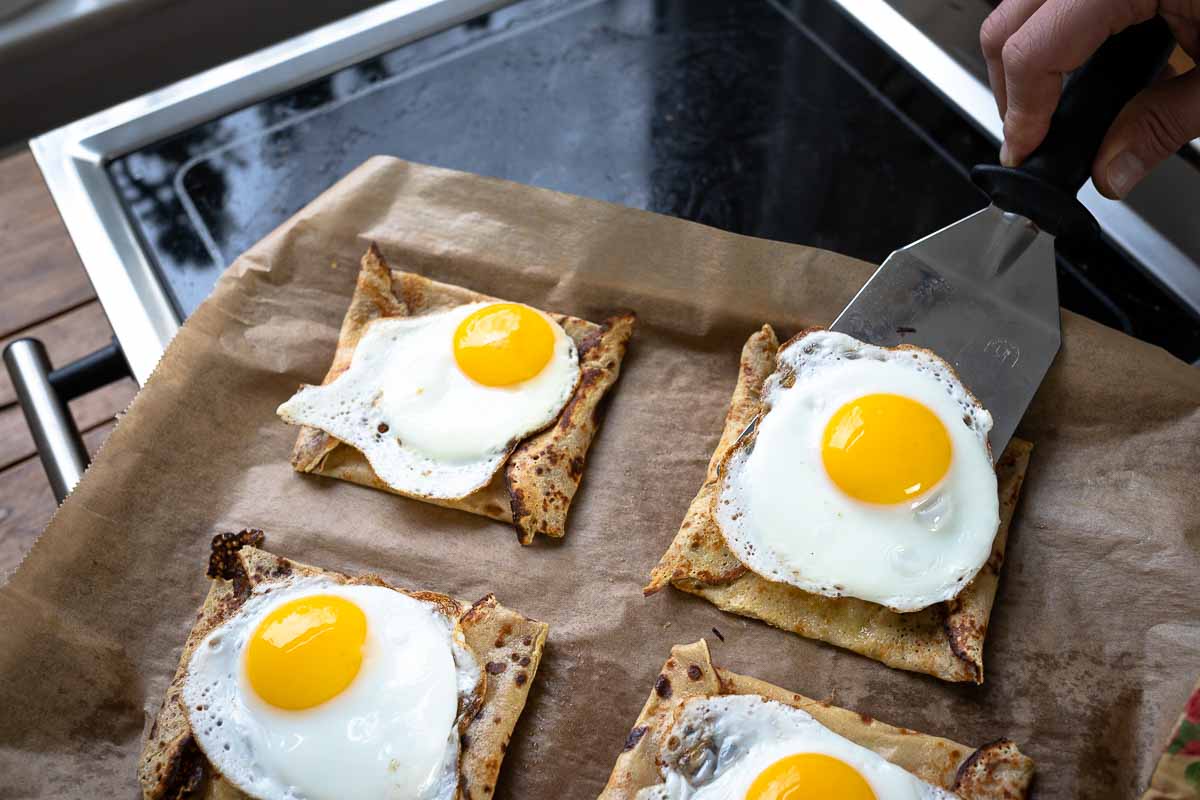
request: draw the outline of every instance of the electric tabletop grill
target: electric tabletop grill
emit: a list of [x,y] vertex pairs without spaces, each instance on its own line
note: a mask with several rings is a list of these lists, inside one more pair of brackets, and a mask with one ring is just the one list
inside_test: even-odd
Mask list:
[[[489,175],[659,212],[744,234],[828,248],[871,261],[988,203],[967,178],[971,164],[994,160],[1001,128],[978,51],[978,26],[991,8],[979,0],[589,0],[525,0],[515,3],[395,0],[39,137],[30,143],[116,334],[111,348],[54,372],[37,342],[18,342],[6,356],[51,482],[61,499],[82,473],[87,457],[64,401],[126,373],[144,382],[170,338],[236,256],[369,156],[381,154]],[[1160,168],[1124,204],[1103,200],[1088,186],[1080,196],[1102,223],[1103,244],[1059,257],[1060,298],[1065,307],[1165,348],[1189,363],[1200,359],[1200,233],[1186,216],[1200,196],[1200,174],[1187,151]]]

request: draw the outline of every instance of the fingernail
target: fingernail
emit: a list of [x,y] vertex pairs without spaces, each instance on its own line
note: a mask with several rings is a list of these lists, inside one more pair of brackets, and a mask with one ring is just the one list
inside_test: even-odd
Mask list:
[[1004,141],[1001,146],[999,156],[1000,164],[1006,167],[1014,167],[1016,166],[1011,157],[1007,141]]
[[1146,170],[1144,162],[1130,151],[1125,151],[1112,159],[1107,168],[1106,174],[1108,182],[1111,188],[1119,198],[1123,198],[1145,175]]

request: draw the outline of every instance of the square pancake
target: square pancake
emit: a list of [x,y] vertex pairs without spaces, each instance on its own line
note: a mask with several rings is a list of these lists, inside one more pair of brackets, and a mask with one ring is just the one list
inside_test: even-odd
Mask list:
[[760,411],[763,382],[774,370],[779,341],[769,324],[751,336],[742,350],[738,378],[718,445],[710,461],[704,483],[690,505],[676,537],[653,571],[643,593],[650,595],[668,585],[705,598],[725,611],[765,621],[773,626],[857,652],[895,668],[926,673],[948,681],[983,683],[983,645],[1003,562],[1008,531],[1026,472],[1032,444],[1014,437],[996,465],[1000,506],[1000,521],[990,557],[973,580],[954,599],[912,613],[897,613],[883,606],[853,597],[834,598],[804,591],[789,584],[770,581],[752,572],[728,549],[712,510],[718,487],[718,466],[744,429]]
[[[558,538],[564,537],[569,507],[581,481],[587,453],[597,427],[597,411],[602,399],[615,382],[637,317],[630,312],[616,315],[599,324],[566,315],[546,312],[576,342],[581,377],[574,393],[554,422],[542,431],[529,435],[516,447],[488,485],[460,499],[414,498],[438,505],[464,510],[514,525],[521,544],[531,544],[537,534]],[[349,368],[359,340],[371,321],[387,317],[414,317],[440,312],[468,303],[502,301],[464,288],[434,281],[419,275],[391,269],[374,243],[364,255],[352,299],[341,328],[333,361],[322,383],[329,384]],[[394,489],[379,479],[361,452],[318,428],[302,426],[290,458],[295,471],[332,477],[400,495],[413,496]]]
[[660,783],[662,778],[656,759],[662,739],[683,703],[696,698],[729,695],[756,695],[801,709],[835,733],[873,752],[931,784],[939,786],[966,800],[1019,800],[1027,797],[1034,770],[1033,761],[1021,753],[1014,743],[1004,738],[977,748],[881,722],[853,711],[817,701],[754,678],[740,675],[713,665],[706,640],[674,647],[630,732],[599,800],[632,800],[640,789]]
[[[214,580],[184,646],[179,665],[159,711],[146,736],[137,772],[145,800],[246,800],[246,795],[218,775],[196,744],[182,703],[182,691],[190,656],[207,634],[238,611],[257,583],[289,576],[324,576],[340,583],[391,587],[375,575],[352,577],[294,562],[258,548],[263,539],[262,531],[246,530],[236,534],[218,534],[214,539],[208,574]],[[492,797],[509,739],[525,705],[543,650],[549,626],[500,605],[491,593],[471,605],[442,594],[421,591],[405,593],[457,611],[466,641],[486,674],[483,701],[462,735],[457,800],[486,800]]]

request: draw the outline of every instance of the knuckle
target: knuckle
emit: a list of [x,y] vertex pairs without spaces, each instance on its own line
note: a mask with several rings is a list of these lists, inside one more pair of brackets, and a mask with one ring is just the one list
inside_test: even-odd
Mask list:
[[1021,75],[1028,72],[1031,64],[1032,55],[1027,43],[1018,35],[1009,38],[1002,46],[1002,60],[1006,71],[1012,74]]
[[998,8],[987,17],[980,28],[980,43],[982,51],[986,58],[991,59],[1001,58],[1003,48],[1007,38],[1007,22],[1002,11]]

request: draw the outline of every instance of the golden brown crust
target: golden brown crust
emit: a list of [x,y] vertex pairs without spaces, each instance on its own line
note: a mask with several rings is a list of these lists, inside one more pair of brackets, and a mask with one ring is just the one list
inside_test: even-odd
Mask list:
[[[372,244],[363,256],[355,290],[341,327],[333,361],[322,382],[323,386],[329,384],[348,369],[359,340],[371,321],[388,316],[403,316],[409,313],[405,304],[392,292],[392,276],[376,246]],[[295,469],[302,472],[317,471],[323,459],[342,443],[320,429],[303,425],[293,449],[292,462]]]
[[657,760],[662,738],[681,707],[692,698],[753,693],[803,710],[832,731],[874,752],[926,781],[958,794],[964,800],[1016,800],[1027,797],[1033,773],[1033,762],[1006,739],[975,749],[946,739],[883,723],[861,714],[796,694],[768,683],[714,666],[705,640],[689,644],[674,647],[629,734],[599,800],[632,800],[640,789],[662,781]]
[[772,370],[779,344],[773,329],[765,324],[762,329],[751,335],[742,349],[738,378],[727,413],[721,437],[710,460],[704,482],[689,507],[676,537],[652,573],[644,594],[651,595],[673,581],[697,581],[704,584],[716,584],[736,579],[749,571],[726,546],[711,509],[712,499],[716,492],[720,465],[725,455],[760,410],[762,385]]
[[963,798],[1023,798],[1032,779],[1033,767],[1032,761],[1021,753],[1015,743],[1006,739],[1001,739],[978,748],[958,769],[953,790]]
[[[229,577],[215,579],[185,644],[178,667],[144,743],[137,774],[146,800],[245,800],[245,795],[218,776],[195,743],[182,703],[183,684],[191,654],[209,632],[236,613],[258,582],[279,580],[288,576],[323,576],[344,583],[389,586],[381,578],[371,575],[352,577],[294,562],[250,545],[261,542],[261,530],[239,533],[243,546],[220,534],[214,540],[214,553],[220,546]],[[487,800],[492,796],[508,741],[522,711],[540,660],[549,627],[500,605],[490,594],[470,606],[441,593],[396,589],[415,598],[434,603],[446,614],[458,618],[468,646],[480,662],[483,699],[461,714],[460,800]],[[237,568],[233,568],[227,555],[236,552]]]
[[548,629],[546,624],[531,620],[498,604],[493,595],[489,595],[473,605],[462,620],[469,646],[479,655],[488,679],[482,708],[472,719],[463,736],[460,769],[460,794],[463,800],[486,800],[492,796],[513,729],[524,707],[530,686],[540,664]]
[[600,400],[618,378],[626,347],[636,321],[633,313],[610,318],[597,330],[586,332],[579,321],[568,319],[563,322],[564,329],[577,341],[580,361],[580,382],[575,393],[552,427],[527,439],[513,452],[504,470],[513,520],[521,544],[530,544],[537,533],[557,538],[564,536],[568,509],[582,477],[588,448],[597,426],[597,411]]
[[[391,488],[377,477],[364,456],[357,450],[319,429],[302,426],[293,449],[291,463],[297,471],[332,477],[438,505],[466,511],[515,525],[520,543],[529,545],[538,533],[553,537],[564,537],[569,506],[580,483],[588,449],[596,430],[598,406],[619,375],[621,363],[636,320],[632,313],[624,313],[599,324],[561,314],[549,314],[575,342],[579,353],[581,379],[570,401],[552,425],[522,441],[487,486],[461,499],[422,498]],[[465,303],[493,301],[497,298],[390,268],[374,243],[364,255],[354,294],[340,331],[336,353],[322,384],[329,384],[348,368],[361,335],[369,323],[383,317],[416,316],[446,310]]]
[[1014,438],[996,466],[1000,499],[1000,522],[990,558],[972,582],[953,600],[916,612],[902,614],[857,598],[832,598],[806,592],[788,584],[769,581],[743,567],[726,545],[712,512],[720,465],[739,435],[759,412],[762,383],[773,370],[779,348],[773,330],[766,326],[751,336],[743,350],[738,380],[720,442],[714,454],[704,483],[688,511],[676,537],[654,570],[644,593],[651,594],[669,583],[683,591],[699,595],[726,611],[759,619],[780,628],[851,650],[896,668],[926,673],[950,681],[983,682],[983,644],[1003,562],[1009,526],[1018,500],[1032,445]]

